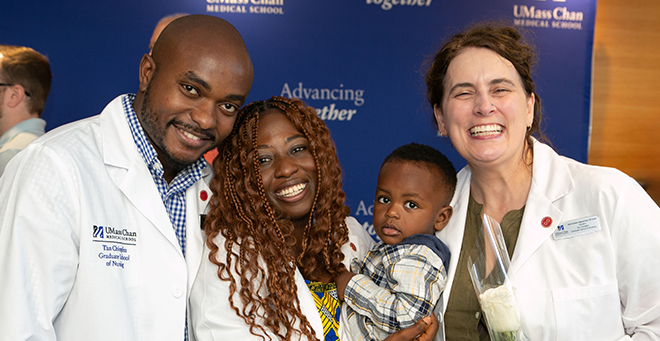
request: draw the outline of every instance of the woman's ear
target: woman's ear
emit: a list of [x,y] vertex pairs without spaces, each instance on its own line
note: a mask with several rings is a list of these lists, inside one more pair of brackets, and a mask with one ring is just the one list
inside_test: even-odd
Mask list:
[[534,114],[535,100],[536,96],[535,93],[531,93],[528,99],[527,100],[527,109],[526,126],[530,128],[532,124],[534,119]]
[[448,223],[453,213],[453,208],[450,206],[446,206],[442,208],[438,214],[434,228],[437,231],[441,231]]
[[434,116],[437,123],[437,128],[439,133],[443,136],[447,136],[448,134],[444,124],[444,119],[440,106],[436,103],[433,107]]

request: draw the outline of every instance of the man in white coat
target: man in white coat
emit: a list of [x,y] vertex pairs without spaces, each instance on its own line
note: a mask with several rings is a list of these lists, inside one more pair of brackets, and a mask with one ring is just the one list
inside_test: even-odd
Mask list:
[[30,145],[9,163],[0,183],[0,340],[166,340],[179,341],[190,339],[187,329],[188,294],[201,260],[204,241],[201,215],[205,213],[211,195],[207,185],[213,173],[202,155],[222,142],[231,130],[239,108],[244,102],[252,85],[253,69],[247,50],[238,32],[226,21],[213,16],[191,15],[172,22],[159,37],[152,54],[143,56],[139,69],[139,92],[116,97],[100,114],[53,130]]

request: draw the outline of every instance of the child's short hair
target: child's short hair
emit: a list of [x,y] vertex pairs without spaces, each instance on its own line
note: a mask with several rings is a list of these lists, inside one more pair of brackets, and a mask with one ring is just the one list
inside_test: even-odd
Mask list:
[[446,189],[449,194],[447,200],[447,204],[452,200],[457,182],[457,173],[452,163],[441,152],[434,148],[429,146],[413,142],[395,149],[392,153],[387,156],[381,166],[389,162],[406,162],[421,163],[430,168],[438,172],[441,177],[439,180],[440,184]]

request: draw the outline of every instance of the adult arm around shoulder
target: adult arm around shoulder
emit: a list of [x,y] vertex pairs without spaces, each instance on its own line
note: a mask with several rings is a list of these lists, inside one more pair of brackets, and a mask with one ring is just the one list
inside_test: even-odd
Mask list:
[[434,314],[432,314],[420,320],[410,327],[406,328],[388,336],[384,341],[410,341],[414,340],[419,341],[432,341],[439,328],[439,324]]

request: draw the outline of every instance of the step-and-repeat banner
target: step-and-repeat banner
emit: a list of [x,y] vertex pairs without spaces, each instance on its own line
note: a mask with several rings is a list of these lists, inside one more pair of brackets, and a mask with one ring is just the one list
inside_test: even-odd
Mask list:
[[315,108],[328,125],[336,142],[344,173],[344,187],[352,213],[373,235],[371,220],[377,174],[384,157],[397,147],[410,142],[426,143],[445,153],[459,170],[465,163],[448,142],[438,137],[432,123],[431,110],[425,99],[424,75],[427,62],[446,39],[471,23],[487,20],[501,21],[521,28],[534,45],[539,58],[534,77],[543,105],[547,133],[556,149],[562,154],[586,163],[588,152],[593,42],[596,0],[231,0],[184,0],[38,1],[12,1],[4,5],[0,13],[0,43],[30,46],[49,57],[54,75],[52,90],[43,116],[48,122],[47,129],[99,113],[106,104],[118,94],[137,91],[138,66],[142,55],[148,52],[148,44],[155,24],[162,17],[174,13],[209,14],[229,20],[241,32],[254,63],[255,79],[248,101],[264,99],[274,95],[299,98]]

